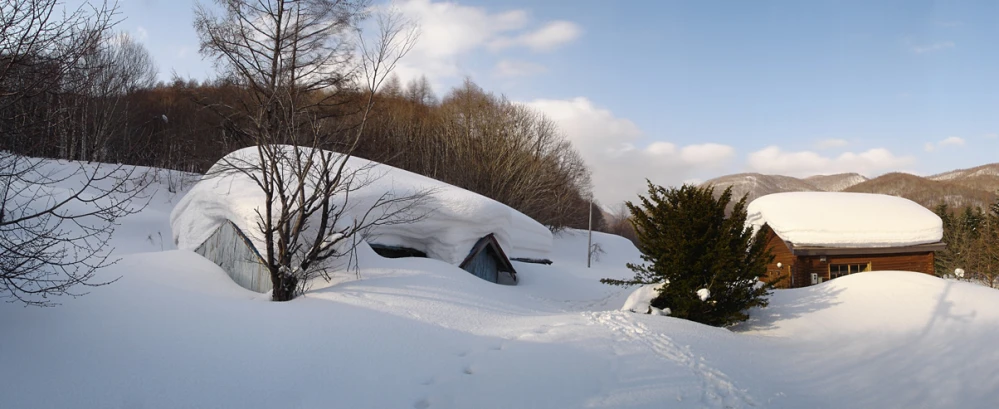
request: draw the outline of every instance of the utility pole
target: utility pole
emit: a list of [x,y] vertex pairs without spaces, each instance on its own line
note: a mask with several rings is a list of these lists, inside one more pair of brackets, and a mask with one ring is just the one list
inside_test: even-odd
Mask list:
[[588,241],[587,262],[587,266],[589,269],[591,265],[592,241],[592,222],[593,206],[592,195],[591,195],[589,203],[588,233]]

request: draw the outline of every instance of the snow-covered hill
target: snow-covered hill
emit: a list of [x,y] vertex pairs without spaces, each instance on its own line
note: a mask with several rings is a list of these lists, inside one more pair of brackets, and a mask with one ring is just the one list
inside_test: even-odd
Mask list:
[[865,182],[869,179],[856,173],[842,173],[844,174],[825,175],[809,176],[803,180],[824,191],[835,192],[841,191],[857,184]]
[[620,237],[594,233],[603,253],[586,269],[586,233],[572,230],[555,236],[551,266],[516,263],[521,281],[516,287],[485,282],[448,263],[431,259],[382,259],[362,246],[359,274],[341,273],[334,283],[318,282],[304,297],[281,304],[235,285],[218,267],[192,252],[171,249],[168,214],[179,198],[160,189],[145,212],[126,218],[113,239],[122,261],[101,273],[99,278],[120,280],[53,308],[27,308],[14,304],[0,304],[0,408],[14,408],[704,408],[987,408],[999,400],[999,291],[913,273],[879,272],[858,274],[803,289],[778,291],[767,308],[751,311],[752,319],[732,331],[671,318],[618,311],[632,289],[603,286],[597,279],[631,277],[623,263],[641,261],[633,245]]
[[743,173],[724,176],[706,181],[702,186],[715,186],[715,193],[720,194],[726,187],[731,187],[733,196],[736,200],[747,194],[749,202],[759,197],[774,193],[797,191],[817,191],[822,190],[807,182],[793,177],[774,175],[765,175],[757,173]]

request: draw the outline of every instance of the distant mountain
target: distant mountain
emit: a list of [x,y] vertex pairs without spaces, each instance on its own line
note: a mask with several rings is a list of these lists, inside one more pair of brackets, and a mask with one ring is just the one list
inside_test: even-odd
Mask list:
[[968,205],[983,207],[995,202],[999,188],[999,162],[967,169],[957,170],[927,177],[923,177],[904,173],[890,173],[871,179],[855,173],[813,176],[802,179],[779,175],[766,175],[755,173],[745,173],[724,176],[706,181],[701,185],[715,185],[717,194],[730,185],[736,198],[748,193],[750,201],[758,197],[774,193],[800,191],[836,191],[878,193],[905,197],[931,209],[943,202],[956,209]]
[[929,179],[939,181],[946,181],[977,190],[984,190],[994,194],[999,188],[999,163],[995,163],[972,168],[952,171],[928,177]]
[[843,173],[844,174],[810,176],[803,180],[807,182],[821,190],[826,191],[841,191],[852,186],[868,181],[868,178],[856,173]]
[[853,186],[844,190],[849,192],[878,193],[904,197],[931,209],[943,202],[954,208],[958,208],[970,205],[984,208],[995,201],[996,195],[988,191],[971,188],[958,183],[959,179],[955,178],[948,181],[940,181],[904,173],[890,173]]
[[726,187],[732,187],[733,198],[737,200],[748,193],[748,202],[758,197],[774,193],[793,191],[817,191],[822,190],[803,180],[797,178],[777,175],[765,175],[757,173],[743,173],[724,176],[706,181],[701,185],[715,185],[715,194],[720,194]]
[[939,181],[952,181],[981,176],[990,176],[999,177],[999,163],[993,163],[972,168],[956,170],[935,175],[927,177],[929,179]]

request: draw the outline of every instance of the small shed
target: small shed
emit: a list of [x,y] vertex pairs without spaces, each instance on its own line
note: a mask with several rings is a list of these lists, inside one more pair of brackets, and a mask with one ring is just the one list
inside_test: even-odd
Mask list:
[[517,282],[516,272],[500,245],[493,234],[490,234],[477,241],[466,258],[460,263],[459,267],[485,280],[499,284],[510,285],[515,285]]
[[756,229],[764,229],[767,242],[776,259],[768,266],[766,281],[775,282],[778,288],[804,287],[851,274],[880,270],[897,270],[933,274],[935,252],[945,248],[942,238],[942,222],[937,215],[916,203],[900,197],[876,194],[829,192],[791,192],[763,196],[751,202],[747,208],[747,224]]

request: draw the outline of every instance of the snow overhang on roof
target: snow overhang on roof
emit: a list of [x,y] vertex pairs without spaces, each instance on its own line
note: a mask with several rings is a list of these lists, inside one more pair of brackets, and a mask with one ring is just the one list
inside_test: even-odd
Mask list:
[[931,211],[916,203],[900,197],[876,194],[833,192],[789,192],[763,196],[750,203],[747,208],[748,217],[746,223],[757,229],[766,224],[783,240],[792,243],[795,248],[811,247],[856,248],[885,247],[907,247],[940,242],[943,233],[941,219]]

